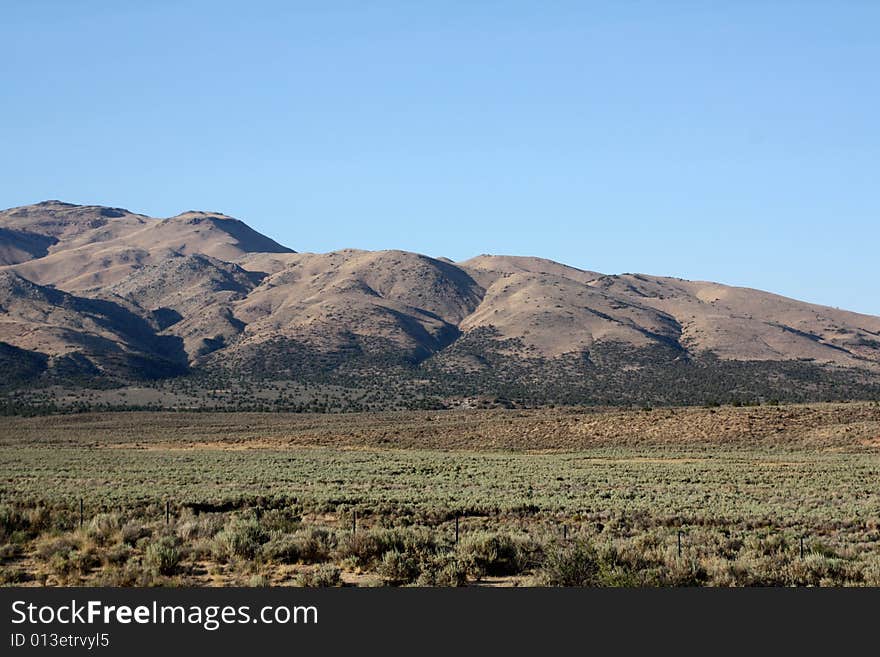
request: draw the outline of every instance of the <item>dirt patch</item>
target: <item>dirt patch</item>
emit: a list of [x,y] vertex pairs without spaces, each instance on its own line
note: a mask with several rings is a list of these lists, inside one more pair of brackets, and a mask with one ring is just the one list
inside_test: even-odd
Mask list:
[[183,444],[179,442],[173,443],[120,443],[100,445],[99,448],[108,449],[172,452],[180,452],[206,450],[237,451],[257,450],[261,449],[276,450],[291,447],[290,443],[280,441],[252,440],[245,442],[207,441]]
[[477,581],[471,582],[469,586],[481,588],[505,588],[527,586],[533,585],[534,581],[534,577],[530,575],[515,575],[513,576],[490,576],[484,577]]
[[695,458],[673,457],[666,458],[656,457],[609,458],[597,457],[586,458],[587,462],[606,464],[677,464],[700,463],[710,460],[706,458]]
[[625,447],[698,445],[740,447],[875,447],[880,445],[880,408],[866,403],[840,403],[785,406],[657,409],[651,412],[614,409],[557,409],[329,414],[243,413],[177,413],[125,412],[27,418],[6,418],[0,427],[0,446],[88,446],[135,450],[278,450],[308,446],[366,450],[409,449],[483,451],[514,451],[539,454],[615,446]]

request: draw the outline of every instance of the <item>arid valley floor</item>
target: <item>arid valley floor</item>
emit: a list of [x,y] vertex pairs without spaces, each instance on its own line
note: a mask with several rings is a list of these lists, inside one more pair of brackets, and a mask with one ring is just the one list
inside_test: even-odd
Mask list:
[[626,410],[574,409],[407,412],[375,414],[105,413],[3,419],[0,431],[0,572],[4,583],[150,585],[723,585],[879,585],[880,569],[880,404],[865,403]]

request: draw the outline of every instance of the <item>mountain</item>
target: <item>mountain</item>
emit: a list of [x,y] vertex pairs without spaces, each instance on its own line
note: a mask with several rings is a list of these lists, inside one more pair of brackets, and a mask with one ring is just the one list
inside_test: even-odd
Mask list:
[[[46,371],[65,376],[95,376],[153,378],[180,375],[185,370],[181,347],[176,340],[158,336],[153,326],[120,305],[103,300],[78,297],[59,290],[38,285],[11,271],[0,271],[0,343],[6,347],[7,355],[11,348],[44,355]],[[37,375],[39,369],[31,363],[26,369]]]
[[603,277],[590,284],[611,294],[635,297],[643,304],[676,317],[681,327],[680,344],[691,352],[711,352],[724,360],[807,360],[856,367],[876,367],[878,363],[878,333],[880,329],[880,318],[800,302],[757,290],[726,286],[714,283],[686,281],[679,279],[628,274],[620,276]]
[[91,294],[123,281],[136,270],[147,265],[161,263],[174,255],[203,255],[230,261],[250,253],[289,253],[293,252],[253,230],[242,222],[222,214],[190,211],[167,219],[150,218],[121,209],[96,206],[78,206],[57,201],[47,201],[35,205],[16,208],[0,212],[0,228],[22,232],[54,240],[43,255],[35,251],[31,257],[10,264],[17,273],[37,283],[55,286],[68,291]]
[[224,345],[238,336],[246,325],[234,315],[234,303],[245,299],[263,278],[263,274],[247,271],[238,266],[207,255],[183,255],[178,251],[168,253],[164,260],[134,269],[127,277],[108,287],[109,298],[128,300],[141,309],[143,314],[157,323],[162,334],[180,337],[189,360],[193,360]]
[[42,257],[48,254],[48,249],[57,241],[54,237],[14,229],[0,228],[0,265],[16,264],[25,261]]
[[220,213],[190,211],[163,220],[116,208],[48,201],[0,212],[0,362],[16,369],[6,388],[58,385],[126,386],[145,379],[164,380],[189,390],[244,390],[257,382],[287,382],[307,397],[359,399],[384,407],[459,403],[470,397],[493,397],[513,403],[701,403],[708,400],[809,399],[880,396],[880,318],[810,304],[756,290],[642,274],[607,275],[533,257],[482,255],[460,263],[408,252],[345,250],[328,253],[299,253],[265,237],[238,220]]
[[238,344],[230,348],[231,354],[246,357],[256,346],[272,341],[304,346],[313,351],[348,357],[352,355],[398,358],[406,362],[417,363],[450,344],[460,333],[458,326],[479,304],[483,290],[468,274],[456,266],[425,256],[399,251],[370,252],[346,250],[325,254],[301,254],[289,260],[285,268],[266,277],[236,308],[236,316],[247,325]]

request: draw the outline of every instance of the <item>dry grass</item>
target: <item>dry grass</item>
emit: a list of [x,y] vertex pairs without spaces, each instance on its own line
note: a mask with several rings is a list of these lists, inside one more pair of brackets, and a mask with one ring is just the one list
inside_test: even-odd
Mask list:
[[137,412],[93,413],[26,418],[6,416],[0,425],[0,447],[21,445],[171,449],[280,449],[303,446],[494,451],[574,451],[597,447],[684,446],[824,448],[874,448],[880,445],[880,406],[875,403],[840,403],[750,407],[668,408],[651,410],[587,409],[424,411],[337,414]]
[[[60,584],[315,585],[597,584],[604,585],[831,585],[880,583],[880,451],[880,407],[856,403],[801,406],[584,412],[580,410],[423,412],[346,415],[127,413],[5,419],[0,431],[0,492],[6,505],[0,509],[0,572],[3,582]],[[79,528],[78,499],[85,499],[85,524]],[[459,516],[461,542],[453,544],[455,516]],[[170,523],[164,517],[164,500],[172,500]],[[353,513],[357,512],[359,534],[351,536]],[[678,529],[684,529],[682,556],[677,549]]]

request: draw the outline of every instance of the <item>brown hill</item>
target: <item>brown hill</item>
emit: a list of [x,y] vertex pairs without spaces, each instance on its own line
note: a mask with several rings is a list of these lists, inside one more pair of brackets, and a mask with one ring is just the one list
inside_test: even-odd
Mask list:
[[591,285],[608,293],[637,299],[642,305],[656,309],[673,316],[681,327],[680,345],[692,352],[710,352],[723,359],[738,360],[806,360],[852,367],[876,367],[880,362],[880,318],[797,301],[758,290],[720,285],[716,283],[687,281],[671,278],[627,274],[619,276],[608,276],[592,281]]
[[625,343],[637,347],[645,347],[657,342],[676,343],[680,336],[680,328],[675,318],[666,313],[624,297],[615,296],[575,280],[548,274],[519,273],[502,275],[488,289],[479,307],[459,326],[465,332],[482,327],[493,327],[505,339],[512,339],[525,345],[529,353],[541,356],[554,356],[587,350],[598,341]]
[[99,206],[82,206],[53,200],[26,206],[18,207],[0,211],[0,223],[4,228],[21,230],[54,239],[61,249],[71,248],[82,244],[107,241],[137,230],[154,221],[147,217],[130,212],[124,209]]
[[428,257],[400,251],[371,252],[347,250],[325,254],[299,254],[290,258],[284,268],[269,276],[242,301],[235,306],[235,315],[247,325],[240,341],[232,350],[247,350],[267,340],[293,340],[321,351],[355,350],[374,354],[378,351],[412,360],[419,360],[442,348],[458,336],[457,325],[478,306],[483,290],[467,273],[453,265]]
[[76,292],[94,293],[123,281],[136,269],[147,265],[160,263],[175,255],[204,255],[231,261],[250,253],[292,253],[289,249],[258,233],[239,220],[217,213],[189,212],[166,219],[156,219],[134,214],[122,209],[72,205],[55,201],[42,203],[0,212],[0,228],[29,232],[57,240],[42,257],[33,257],[12,265],[13,270],[32,281]]
[[101,375],[151,378],[178,374],[183,371],[182,350],[177,339],[157,337],[153,326],[125,308],[110,301],[77,297],[62,291],[37,285],[12,272],[0,270],[0,342],[22,350],[48,356],[48,369],[68,375]]
[[233,302],[244,299],[257,285],[262,278],[261,274],[246,271],[237,265],[204,255],[183,255],[172,251],[164,261],[137,268],[124,279],[107,288],[113,296],[132,301],[141,308],[150,312],[149,316],[156,322],[163,335],[173,335],[182,338],[187,355],[193,360],[229,343],[242,331],[244,323],[234,317]]
[[48,254],[48,249],[56,242],[55,238],[25,231],[6,228],[0,228],[0,265],[17,264],[29,260],[42,257]]
[[580,269],[545,259],[534,257],[493,255],[484,254],[456,264],[462,268],[468,271],[486,287],[490,285],[501,277],[520,274],[546,275],[569,279],[582,283],[587,283],[603,275],[599,273]]
[[408,367],[419,381],[440,364],[446,378],[460,373],[474,389],[516,379],[528,395],[528,379],[545,381],[552,371],[580,381],[605,367],[620,385],[640,385],[637,380],[619,383],[625,373],[669,368],[672,377],[690,376],[681,363],[701,363],[701,373],[742,372],[771,381],[783,375],[760,364],[798,364],[799,377],[807,366],[853,372],[846,380],[874,380],[880,373],[880,318],[800,302],[757,290],[638,274],[606,275],[532,257],[483,255],[458,263],[407,252],[345,250],[323,254],[296,253],[224,214],[191,211],[162,220],[119,209],[49,201],[0,212],[0,336],[7,361],[19,354],[27,372],[37,371],[45,357],[45,371],[58,371],[57,362],[75,362],[80,369],[134,377],[143,361],[145,372],[179,371],[182,363],[287,378],[338,371],[386,371]]

